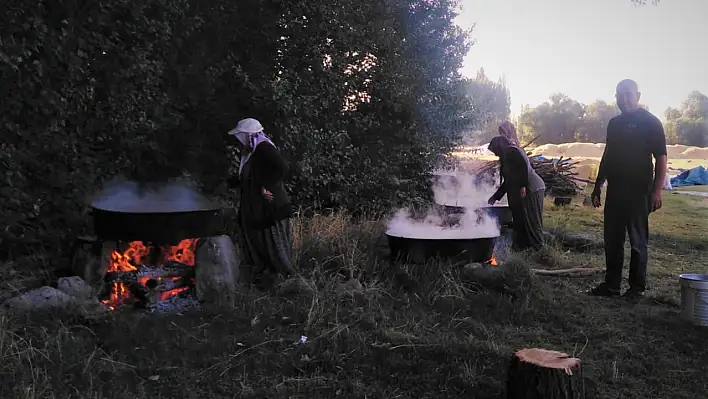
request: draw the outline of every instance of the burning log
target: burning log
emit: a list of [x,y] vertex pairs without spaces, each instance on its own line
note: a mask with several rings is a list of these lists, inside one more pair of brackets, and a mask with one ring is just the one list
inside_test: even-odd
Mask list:
[[585,395],[580,360],[561,352],[533,348],[535,349],[522,349],[513,355],[508,369],[507,392],[506,399],[542,399],[546,398],[565,399],[583,399]]
[[144,309],[154,306],[158,303],[177,295],[193,286],[193,282],[191,278],[185,277],[170,277],[172,278],[160,280],[151,278],[143,282],[135,281],[128,284],[128,289],[130,293],[129,302],[134,304],[135,307]]
[[167,267],[151,270],[144,272],[140,270],[124,272],[107,272],[105,278],[106,282],[110,283],[115,282],[127,282],[136,281],[142,278],[177,277],[186,277],[193,278],[195,275],[195,268],[185,265],[173,264]]

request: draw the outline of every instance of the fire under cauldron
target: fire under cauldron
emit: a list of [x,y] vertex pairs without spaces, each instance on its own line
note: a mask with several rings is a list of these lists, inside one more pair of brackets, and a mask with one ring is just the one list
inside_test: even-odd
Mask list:
[[110,194],[100,194],[89,205],[89,212],[92,217],[95,236],[79,237],[72,249],[72,259],[80,246],[91,245],[91,252],[96,262],[85,265],[79,274],[85,281],[100,291],[99,299],[112,309],[129,299],[139,306],[147,302],[159,302],[193,288],[195,281],[196,253],[204,238],[221,236],[225,234],[226,226],[225,210],[201,198],[198,194],[191,192],[196,200],[179,202],[179,198],[145,201],[139,196],[125,195],[122,201],[106,201],[107,196],[120,197],[115,190]]

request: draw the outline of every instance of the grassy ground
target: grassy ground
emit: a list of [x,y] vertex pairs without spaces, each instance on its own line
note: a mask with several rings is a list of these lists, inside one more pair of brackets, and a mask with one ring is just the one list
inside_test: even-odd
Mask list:
[[[274,294],[245,293],[233,306],[165,316],[118,311],[102,317],[53,316],[19,320],[0,319],[0,398],[233,398],[237,397],[328,398],[499,398],[504,389],[507,360],[512,352],[523,347],[541,347],[563,351],[582,358],[588,394],[592,398],[647,398],[676,399],[701,397],[707,388],[708,354],[705,344],[706,331],[679,321],[677,276],[681,271],[704,272],[708,259],[708,198],[665,195],[665,208],[651,217],[651,296],[638,305],[615,299],[589,298],[580,293],[594,283],[593,279],[533,278],[519,261],[505,268],[506,276],[515,281],[511,294],[463,281],[461,270],[439,264],[393,267],[385,261],[386,247],[380,222],[350,223],[340,215],[295,221],[295,232],[298,263],[311,289],[289,295],[286,289]],[[573,205],[560,209],[547,206],[546,221],[549,227],[578,232],[600,232],[601,211]],[[553,267],[602,266],[602,253],[596,250],[582,253],[555,248],[551,251]],[[20,260],[14,269],[5,268],[3,286],[6,290],[24,285]],[[364,286],[348,290],[339,269],[359,280]],[[295,344],[303,335],[308,338],[305,344]]]
[[708,192],[708,186],[683,186],[685,187],[680,187],[674,188],[674,190],[679,191],[685,191],[704,192]]

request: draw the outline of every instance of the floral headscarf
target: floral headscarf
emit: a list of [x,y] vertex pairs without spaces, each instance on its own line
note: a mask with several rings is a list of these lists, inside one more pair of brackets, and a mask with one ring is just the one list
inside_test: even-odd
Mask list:
[[507,139],[512,146],[520,147],[520,144],[517,135],[515,127],[511,122],[505,120],[499,127],[499,134]]

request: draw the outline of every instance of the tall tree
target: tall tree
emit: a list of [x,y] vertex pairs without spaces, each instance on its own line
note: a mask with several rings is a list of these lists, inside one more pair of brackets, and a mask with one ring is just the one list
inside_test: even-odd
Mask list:
[[680,142],[677,131],[678,127],[678,122],[682,115],[680,110],[672,107],[668,107],[664,113],[664,127],[667,140],[667,143],[672,144],[679,144]]
[[602,100],[597,100],[585,107],[585,112],[581,119],[581,121],[576,136],[576,141],[583,142],[591,142],[595,143],[604,142],[606,138],[607,126],[610,119],[619,114],[619,108],[614,104],[609,104]]
[[529,108],[520,116],[519,121],[524,135],[524,139],[531,137],[538,137],[536,143],[540,144],[549,143],[562,143],[576,141],[576,135],[581,126],[585,108],[582,104],[561,93],[552,94],[549,102],[545,102],[534,108]]
[[[703,147],[708,147],[708,96],[698,91],[692,91],[681,105],[680,111],[677,111],[671,110],[671,129],[674,129],[678,142],[682,144]],[[681,117],[676,118],[679,112]]]
[[495,82],[489,79],[485,73],[483,68],[481,68],[474,79],[467,80],[465,91],[471,102],[471,113],[477,121],[472,128],[472,131],[468,132],[466,138],[477,143],[487,141],[492,137],[498,133],[498,126],[509,118],[511,100],[509,91],[503,78]]

